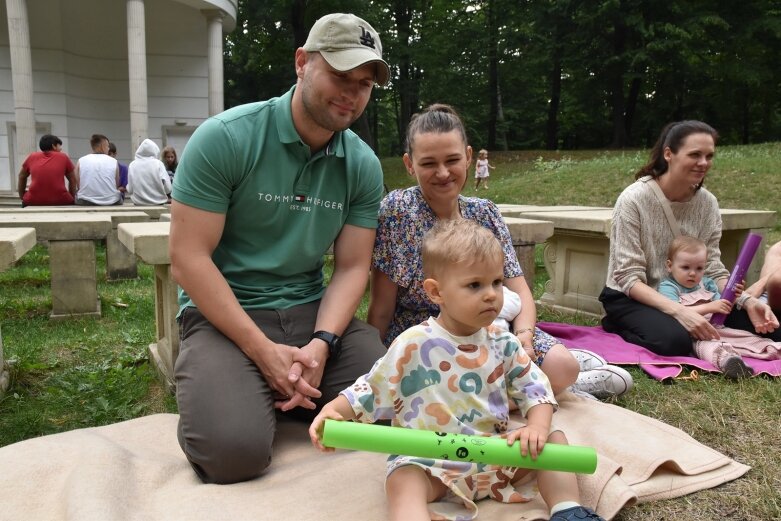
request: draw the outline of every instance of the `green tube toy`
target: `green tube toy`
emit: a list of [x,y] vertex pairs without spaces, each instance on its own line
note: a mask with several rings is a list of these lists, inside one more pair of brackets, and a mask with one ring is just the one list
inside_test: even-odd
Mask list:
[[505,439],[499,438],[446,433],[397,427],[391,427],[347,421],[338,421],[327,419],[324,426],[322,441],[323,445],[329,447],[412,456],[417,457],[518,467],[531,469],[559,471],[587,474],[594,474],[597,464],[597,457],[595,449],[590,447],[547,443],[535,461],[529,456],[521,456],[518,441],[509,447]]

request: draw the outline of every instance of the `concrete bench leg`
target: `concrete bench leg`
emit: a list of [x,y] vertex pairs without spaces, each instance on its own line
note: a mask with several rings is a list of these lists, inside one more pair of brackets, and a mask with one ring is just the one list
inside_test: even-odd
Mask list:
[[50,241],[49,246],[51,277],[51,287],[53,308],[50,319],[68,318],[74,316],[93,316],[100,317],[101,313],[99,297],[97,291],[97,283],[95,249],[94,242],[90,240],[78,241]]
[[119,241],[117,230],[115,227],[106,238],[106,274],[107,280],[124,280],[137,278],[138,274],[136,257],[124,244]]
[[531,244],[522,243],[514,245],[514,248],[520,265],[528,286],[533,293],[534,290],[536,265],[535,260],[535,244],[531,243]]
[[174,375],[174,368],[179,349],[179,336],[178,325],[175,318],[178,310],[178,301],[177,286],[171,275],[170,265],[155,265],[155,287],[156,333],[157,343],[149,346],[151,360],[154,364],[162,381],[172,392],[175,388]]
[[545,285],[545,291],[539,300],[542,304],[560,311],[595,317],[599,317],[604,313],[598,298],[605,284],[609,251],[609,240],[601,236],[591,236],[584,234],[571,235],[559,234],[550,239],[544,248],[544,260],[549,279]]

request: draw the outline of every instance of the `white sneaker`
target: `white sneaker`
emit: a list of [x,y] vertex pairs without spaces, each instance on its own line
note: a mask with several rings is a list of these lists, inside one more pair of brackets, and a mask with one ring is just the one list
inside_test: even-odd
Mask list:
[[570,352],[579,364],[581,371],[586,371],[607,365],[607,361],[602,357],[595,353],[584,349],[574,348],[569,350]]
[[572,388],[576,390],[588,393],[600,399],[620,396],[631,390],[633,384],[633,380],[630,373],[620,367],[612,365],[604,365],[593,369],[581,372],[578,377]]

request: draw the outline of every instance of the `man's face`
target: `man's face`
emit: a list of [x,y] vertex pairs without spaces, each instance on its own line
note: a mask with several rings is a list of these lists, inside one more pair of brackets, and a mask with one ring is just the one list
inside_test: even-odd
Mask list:
[[319,53],[306,53],[302,61],[297,60],[297,70],[305,115],[312,122],[323,129],[334,132],[347,129],[362,114],[368,103],[374,83],[376,65],[370,63],[349,71],[341,72],[331,67]]

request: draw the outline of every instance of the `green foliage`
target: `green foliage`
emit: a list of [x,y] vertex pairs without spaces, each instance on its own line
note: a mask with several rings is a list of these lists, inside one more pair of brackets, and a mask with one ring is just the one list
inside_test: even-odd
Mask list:
[[333,11],[354,12],[369,21],[381,34],[385,57],[393,69],[390,86],[376,89],[367,112],[368,124],[359,126],[381,156],[400,154],[404,131],[412,114],[434,102],[450,103],[464,116],[470,140],[479,147],[490,146],[496,150],[615,148],[649,146],[667,121],[702,118],[721,132],[724,144],[755,143],[781,139],[781,71],[776,62],[781,52],[781,11],[776,2],[765,0],[728,1],[630,0],[519,2],[512,0],[410,0],[324,1],[240,0],[237,29],[227,37],[225,49],[226,105],[266,99],[283,93],[295,80],[292,55],[317,17]]

